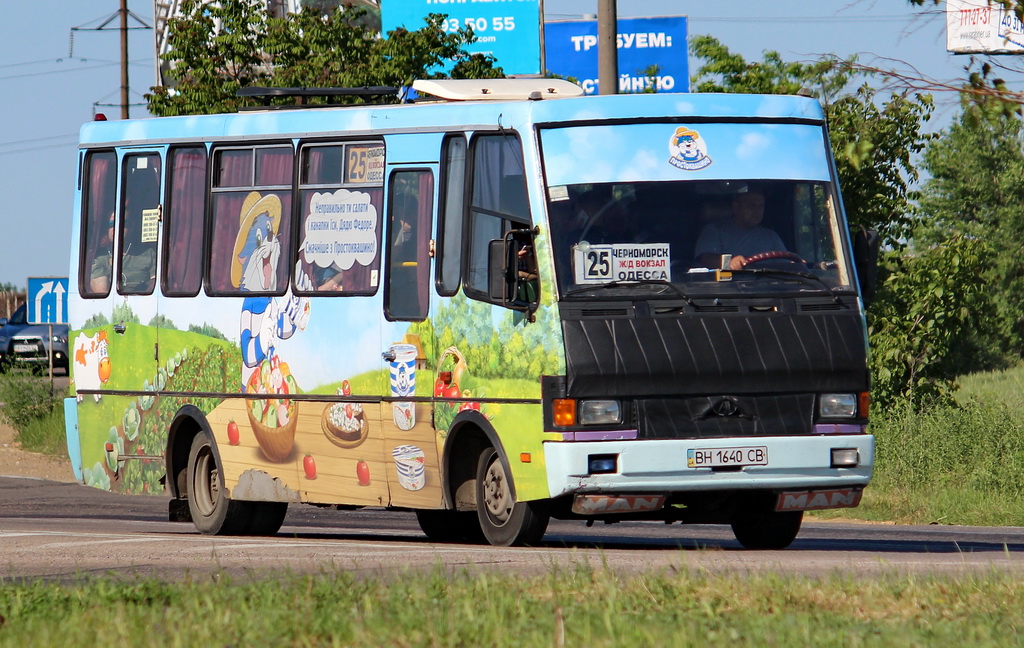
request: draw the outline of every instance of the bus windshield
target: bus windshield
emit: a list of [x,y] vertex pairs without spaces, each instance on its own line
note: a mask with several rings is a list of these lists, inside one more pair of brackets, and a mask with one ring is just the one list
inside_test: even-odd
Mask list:
[[[708,123],[691,128],[672,123],[586,126],[542,130],[551,243],[560,295],[615,297],[638,295],[689,296],[853,291],[853,282],[843,236],[838,203],[820,127],[807,124]],[[650,290],[653,283],[674,284],[676,289]]]
[[775,180],[648,183],[589,183],[566,187],[567,202],[549,202],[552,242],[560,292],[578,294],[611,284],[629,293],[630,283],[669,282],[683,284],[688,295],[746,292],[830,291],[851,288],[851,279],[838,230],[829,183]]

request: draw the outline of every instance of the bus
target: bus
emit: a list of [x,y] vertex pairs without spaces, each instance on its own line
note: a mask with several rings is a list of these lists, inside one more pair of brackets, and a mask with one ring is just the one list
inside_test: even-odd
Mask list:
[[[805,511],[857,506],[873,472],[874,442],[868,431],[869,386],[864,299],[870,292],[876,239],[848,231],[821,105],[809,97],[670,93],[587,97],[570,82],[546,79],[416,81],[403,101],[382,105],[268,106],[230,114],[90,122],[81,129],[69,291],[72,388],[65,402],[69,454],[79,482],[109,491],[170,495],[169,516],[208,534],[276,534],[290,504],[413,511],[429,540],[517,545],[540,542],[551,518],[609,523],[636,520],[729,525],[747,548],[785,548],[796,538]],[[252,95],[342,95],[346,89],[249,89]]]

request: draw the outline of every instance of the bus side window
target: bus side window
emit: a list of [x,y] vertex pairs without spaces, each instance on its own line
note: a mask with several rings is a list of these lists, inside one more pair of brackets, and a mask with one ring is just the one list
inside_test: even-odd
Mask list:
[[396,171],[391,177],[388,222],[388,261],[385,294],[385,314],[388,320],[404,320],[421,321],[428,315],[429,248],[430,228],[433,206],[433,174],[426,170]]
[[100,151],[87,154],[84,165],[83,218],[81,234],[79,280],[80,291],[83,297],[104,297],[108,295],[111,286],[115,221],[114,209],[116,197],[116,154],[112,151]]
[[207,156],[205,147],[172,148],[169,159],[169,188],[165,214],[165,234],[163,292],[168,295],[181,296],[194,296],[200,291],[202,280],[202,251],[204,247],[204,221],[206,210],[206,188]]
[[437,264],[437,287],[440,295],[453,295],[457,292],[461,279],[463,232],[465,216],[466,156],[466,139],[460,135],[450,137],[445,140],[442,156],[443,163],[442,174],[441,219],[438,234],[439,258]]
[[156,252],[159,224],[160,188],[160,156],[155,154],[125,156],[124,185],[121,209],[121,229],[118,292],[122,294],[150,294],[154,290],[156,271]]
[[521,145],[513,134],[477,136],[472,143],[472,191],[468,224],[467,257],[465,267],[464,286],[468,296],[485,301],[494,302],[490,295],[489,276],[489,246],[491,241],[501,239],[508,230],[529,227],[531,221]]

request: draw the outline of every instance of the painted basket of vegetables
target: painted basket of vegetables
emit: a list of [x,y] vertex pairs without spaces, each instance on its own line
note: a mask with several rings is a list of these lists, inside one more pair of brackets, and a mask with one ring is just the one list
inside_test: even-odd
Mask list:
[[279,362],[276,356],[264,360],[257,371],[250,376],[246,389],[248,394],[267,394],[268,398],[246,399],[247,414],[256,439],[265,456],[272,462],[281,462],[286,461],[293,449],[298,418],[298,402],[288,397],[299,392],[298,388],[289,371],[287,363]]

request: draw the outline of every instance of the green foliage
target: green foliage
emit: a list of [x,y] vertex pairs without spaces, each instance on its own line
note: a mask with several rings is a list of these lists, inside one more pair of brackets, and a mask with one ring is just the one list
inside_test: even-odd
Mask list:
[[46,454],[67,459],[67,450],[63,409],[58,405],[55,409],[38,418],[34,418],[17,431],[17,439],[22,448],[27,451]]
[[912,411],[905,405],[888,409],[883,417],[875,417],[872,430],[876,437],[875,476],[860,508],[848,511],[849,516],[922,524],[940,522],[945,524],[1018,526],[1024,523],[1024,430],[1021,408],[999,402],[967,401],[959,404],[937,406],[924,411]]
[[1014,574],[992,570],[956,577],[889,574],[876,578],[855,578],[839,575],[812,577],[753,572],[713,574],[691,569],[625,574],[583,563],[516,578],[478,569],[449,574],[441,570],[415,570],[397,577],[372,573],[358,576],[338,567],[307,575],[270,571],[235,578],[224,572],[172,582],[119,576],[86,577],[70,584],[55,580],[9,580],[0,587],[4,623],[0,639],[4,646],[130,644],[139,648],[190,646],[486,646],[497,648],[512,646],[676,646],[727,645],[731,648],[758,646],[991,646],[1016,644],[1024,597],[1024,583]]
[[913,226],[910,185],[918,179],[913,157],[924,149],[927,138],[922,132],[923,123],[928,120],[933,108],[931,96],[916,94],[881,94],[865,82],[851,92],[849,85],[856,80],[848,62],[828,57],[809,64],[784,62],[776,51],[767,51],[762,62],[747,62],[741,55],[732,53],[712,36],[696,36],[691,39],[691,52],[701,63],[693,78],[694,90],[700,92],[727,92],[777,94],[796,94],[803,90],[819,98],[825,111],[847,216],[853,231],[865,227],[879,231],[884,245],[899,247],[910,234]]
[[46,418],[52,413],[61,411],[63,397],[52,392],[50,381],[34,377],[10,374],[0,379],[0,400],[3,404],[2,417],[14,428],[20,430],[35,420]]
[[[299,13],[280,18],[269,16],[261,0],[233,0],[229,2],[211,2],[207,0],[184,0],[180,17],[171,20],[169,40],[172,51],[162,56],[172,67],[175,87],[157,86],[147,96],[150,112],[160,116],[208,113],[235,112],[241,107],[257,105],[255,100],[235,96],[239,88],[250,86],[289,87],[352,87],[408,84],[412,79],[443,76],[435,71],[442,64],[453,60],[452,78],[483,78],[504,76],[492,56],[470,55],[463,48],[476,39],[468,27],[447,34],[441,29],[444,15],[430,14],[420,30],[395,29],[384,40],[364,24],[365,10],[349,5],[327,12],[308,6]],[[289,103],[294,100],[284,98],[277,103]],[[337,98],[342,101],[358,101],[353,98]]]
[[971,332],[982,332],[989,326],[990,292],[978,279],[992,262],[992,251],[985,241],[953,233],[945,242],[909,255],[894,251],[887,255],[882,270],[884,278],[875,303],[869,314],[869,331],[872,349],[870,362],[873,380],[872,400],[884,410],[906,398],[910,407],[948,400],[954,377],[972,362]]
[[986,284],[993,294],[994,308],[986,314],[997,326],[997,333],[978,345],[984,352],[976,366],[965,368],[972,371],[990,367],[1001,356],[1020,357],[1024,352],[1024,271],[1019,260],[1024,241],[1024,130],[1019,118],[999,115],[982,119],[968,107],[959,120],[930,145],[924,157],[924,166],[930,176],[922,191],[919,208],[929,219],[918,235],[923,241],[934,241],[955,230],[988,241],[994,250],[993,262],[979,273],[978,280]]

